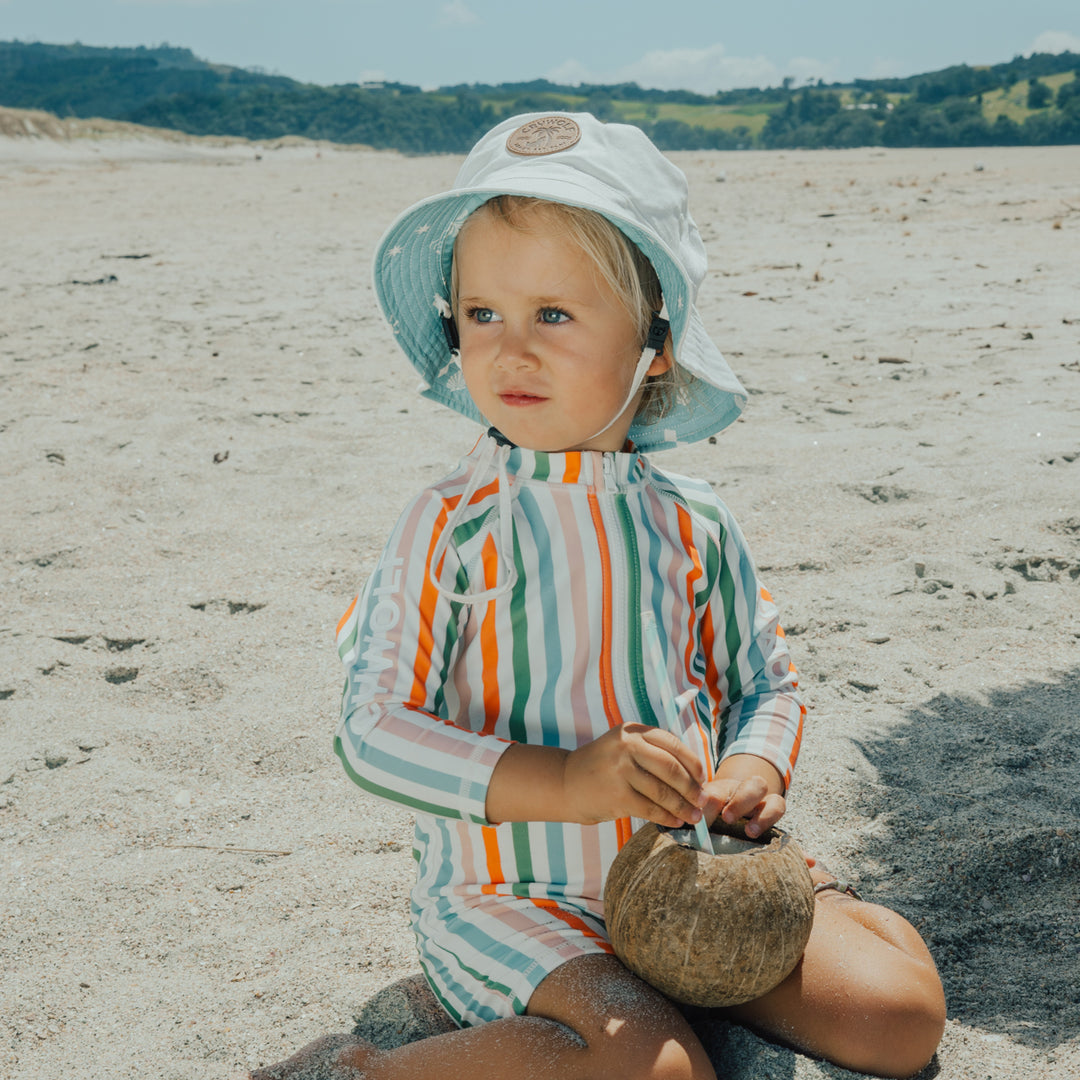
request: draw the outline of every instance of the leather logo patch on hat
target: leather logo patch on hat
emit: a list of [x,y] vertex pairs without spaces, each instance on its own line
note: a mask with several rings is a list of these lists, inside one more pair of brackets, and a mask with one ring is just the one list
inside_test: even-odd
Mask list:
[[558,152],[573,146],[580,140],[581,132],[577,123],[569,117],[553,115],[532,120],[513,131],[507,139],[506,148],[512,153],[523,156],[541,156]]

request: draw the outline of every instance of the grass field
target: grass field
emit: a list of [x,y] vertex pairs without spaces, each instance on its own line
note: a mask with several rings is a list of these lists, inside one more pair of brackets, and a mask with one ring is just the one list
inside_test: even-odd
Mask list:
[[630,101],[613,102],[619,118],[630,122],[651,121],[670,119],[711,130],[720,129],[731,132],[741,127],[746,129],[749,134],[756,135],[764,126],[770,113],[779,106],[762,104],[739,106],[697,105],[673,103],[654,103]]
[[[992,122],[1000,115],[1005,115],[1020,124],[1036,111],[1027,108],[1028,82],[1022,80],[1007,91],[1001,90],[992,91],[983,95],[983,113],[987,120]],[[1073,81],[1077,76],[1073,73],[1066,72],[1055,75],[1042,77],[1039,81],[1043,82],[1056,93],[1061,85]]]
[[[693,104],[682,103],[614,100],[610,102],[616,119],[632,123],[651,123],[660,120],[676,120],[691,126],[730,132],[744,131],[747,137],[757,137],[766,125],[769,115],[782,106],[776,103],[751,103],[739,105]],[[993,90],[982,95],[982,112],[987,121],[993,123],[999,115],[1004,115],[1021,124],[1037,110],[1027,108],[1028,82],[1023,79],[1008,90]],[[589,108],[586,94],[564,93],[544,93],[544,101],[552,107],[574,111]],[[1055,94],[1059,87],[1077,78],[1076,73],[1066,72],[1040,78]],[[836,89],[844,106],[851,107],[864,97],[858,91],[846,87]],[[509,105],[507,98],[494,96],[484,101],[504,115]],[[893,105],[901,103],[909,95],[890,92],[886,96]]]

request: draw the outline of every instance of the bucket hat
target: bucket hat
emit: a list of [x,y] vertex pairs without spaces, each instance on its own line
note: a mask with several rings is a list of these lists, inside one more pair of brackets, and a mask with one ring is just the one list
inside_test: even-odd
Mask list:
[[397,218],[382,237],[374,259],[374,282],[378,301],[402,349],[424,380],[421,394],[479,422],[485,422],[467,390],[456,355],[447,340],[443,315],[448,314],[453,243],[467,217],[496,195],[520,195],[581,207],[600,213],[625,234],[650,261],[659,279],[672,335],[675,361],[683,370],[685,384],[669,412],[646,425],[635,421],[628,435],[640,451],[661,449],[706,438],[735,421],[746,402],[746,393],[706,331],[694,303],[707,267],[704,245],[688,209],[687,179],[636,126],[601,122],[588,113],[530,113],[507,118],[482,137],[466,158],[451,189],[416,203]]

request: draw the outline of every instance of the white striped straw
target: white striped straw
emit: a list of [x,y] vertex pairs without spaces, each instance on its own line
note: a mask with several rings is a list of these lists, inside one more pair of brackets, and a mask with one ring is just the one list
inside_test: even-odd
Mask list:
[[[678,702],[673,694],[664,660],[654,613],[645,610],[642,614],[642,630],[646,654],[653,669],[654,679],[659,690],[663,708],[663,719],[668,730],[683,742],[680,700],[683,708],[693,696],[681,696]],[[712,839],[703,817],[694,824],[694,832],[697,849],[712,852]]]

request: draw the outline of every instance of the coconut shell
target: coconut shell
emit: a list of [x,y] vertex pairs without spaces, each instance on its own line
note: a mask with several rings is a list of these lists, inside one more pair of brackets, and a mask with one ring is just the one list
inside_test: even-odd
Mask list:
[[728,1006],[758,998],[784,980],[799,962],[811,932],[814,908],[813,886],[803,852],[787,832],[774,828],[752,842],[738,829],[717,822],[713,831],[743,838],[732,853],[704,852],[677,842],[678,833],[649,824],[637,831],[618,854],[609,871],[604,894],[606,928],[617,956],[631,970],[676,1002],[704,1007]]

